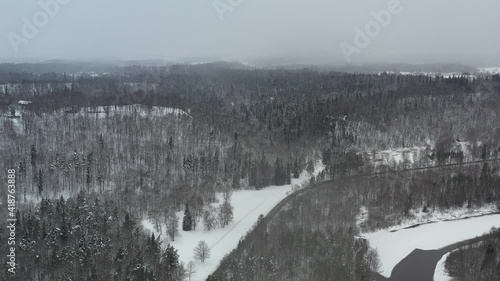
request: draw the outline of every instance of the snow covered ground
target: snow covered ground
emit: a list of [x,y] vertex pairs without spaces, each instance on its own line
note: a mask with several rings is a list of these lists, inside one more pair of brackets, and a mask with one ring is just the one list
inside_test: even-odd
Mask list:
[[[408,72],[402,71],[404,72],[397,72],[397,74],[402,75],[413,76],[417,76],[422,75],[432,77],[441,76],[445,78],[449,78],[456,77],[465,76],[469,78],[470,79],[476,78],[476,75],[472,74],[468,74],[455,72]],[[385,72],[390,74],[394,74],[396,72]],[[384,72],[380,72],[379,75],[380,75]],[[479,69],[479,72],[481,72],[481,69]]]
[[155,106],[148,108],[147,106],[139,105],[128,105],[124,106],[106,106],[86,107],[80,108],[77,114],[80,115],[97,114],[97,117],[101,118],[113,116],[117,115],[120,116],[137,114],[141,117],[153,116],[158,117],[169,115],[186,116],[190,115],[186,112],[177,108],[161,107]]
[[[191,281],[201,281],[206,279],[217,267],[222,258],[231,251],[236,248],[241,238],[250,230],[256,222],[260,214],[265,215],[291,192],[294,185],[300,185],[308,182],[311,177],[305,170],[298,179],[292,179],[291,185],[279,186],[272,186],[264,188],[260,190],[247,190],[235,191],[232,196],[231,203],[234,207],[234,220],[229,226],[209,231],[203,230],[203,223],[199,222],[196,230],[188,232],[182,231],[182,220],[183,212],[178,212],[179,226],[181,237],[177,237],[174,241],[164,241],[163,246],[169,243],[177,249],[180,257],[180,261],[186,264],[190,261],[194,261],[193,255],[193,251],[197,243],[204,239],[210,247],[211,251],[211,257],[203,263],[196,262],[198,269],[196,274],[192,277]],[[160,234],[154,227],[153,223],[147,219],[142,220],[143,227],[150,232],[154,232],[156,236]],[[323,170],[324,166],[318,162],[315,166],[315,176]],[[166,234],[164,232],[160,238],[165,238]]]
[[364,233],[363,235],[369,242],[371,246],[377,250],[381,261],[381,273],[383,276],[390,277],[393,268],[403,259],[416,249],[429,250],[439,249],[449,245],[476,237],[488,233],[494,227],[500,227],[500,214],[450,221],[444,221],[422,225],[414,228],[402,229],[392,232],[388,229],[378,231],[371,233]]
[[434,281],[452,281],[452,279],[448,274],[445,268],[445,262],[448,257],[451,253],[451,252],[446,254],[438,261],[434,274],[434,278],[433,276]]
[[387,230],[393,231],[416,225],[423,224],[445,221],[457,220],[471,217],[475,217],[492,214],[496,213],[497,211],[495,204],[487,204],[481,207],[473,208],[468,208],[464,205],[462,208],[444,209],[437,209],[429,208],[427,212],[423,212],[422,208],[410,210],[410,216],[406,219],[396,226],[391,227]]
[[500,67],[481,67],[483,68],[479,68],[479,72],[481,73],[494,74],[499,74],[500,72]]
[[3,132],[5,129],[5,125],[10,122],[14,131],[17,135],[23,135],[24,133],[23,119],[23,115],[21,111],[16,109],[15,114],[16,118],[10,118],[11,114],[11,112],[10,111],[6,112],[0,117],[2,124],[0,124],[0,132]]
[[[368,150],[362,151],[363,158],[368,159],[376,166],[379,165],[388,165],[388,166],[405,163],[410,164],[418,163],[419,166],[432,165],[437,165],[435,161],[430,159],[431,154],[434,152],[435,141],[427,140],[425,144],[426,145],[410,147],[399,147],[385,150],[375,151],[370,151]],[[452,147],[455,151],[462,151],[464,156],[464,161],[469,161],[473,160],[471,152],[473,145],[472,143],[465,141],[456,141]],[[480,141],[475,146],[481,146]]]
[[403,161],[407,161],[411,164],[416,162],[422,155],[425,151],[427,147],[412,147],[410,148],[398,148],[387,150],[380,151],[364,152],[364,156],[368,158],[370,161],[376,165],[379,164],[389,165],[394,164],[399,164],[403,162]]

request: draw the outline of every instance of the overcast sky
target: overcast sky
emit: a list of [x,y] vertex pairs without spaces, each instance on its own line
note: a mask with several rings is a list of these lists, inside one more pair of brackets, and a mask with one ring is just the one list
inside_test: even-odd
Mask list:
[[[0,19],[0,57],[1,61],[61,59],[151,59],[180,60],[196,57],[244,61],[255,58],[288,58],[305,62],[329,64],[345,64],[347,61],[339,45],[343,42],[354,46],[355,26],[364,29],[373,18],[370,12],[387,9],[388,0],[241,0],[241,4],[232,6],[232,11],[224,11],[222,21],[214,6],[214,0],[69,0],[42,26],[31,39],[23,35],[23,16],[33,24],[33,17],[43,11],[36,0],[1,0]],[[486,65],[500,62],[500,0],[401,0],[402,13],[394,14],[388,27],[382,27],[378,35],[373,37],[369,45],[362,48],[350,57],[353,63],[391,62],[427,63],[434,62],[454,62]],[[239,0],[219,0],[219,3],[237,3]],[[17,42],[17,54],[11,41]]]

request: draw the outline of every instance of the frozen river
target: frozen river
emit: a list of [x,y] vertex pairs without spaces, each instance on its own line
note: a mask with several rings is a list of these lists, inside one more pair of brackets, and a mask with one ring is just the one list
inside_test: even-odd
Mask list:
[[381,274],[386,277],[394,277],[389,280],[397,280],[395,274],[403,274],[412,268],[421,271],[425,268],[430,269],[430,279],[420,279],[420,281],[431,280],[434,273],[435,266],[442,256],[453,249],[453,245],[482,235],[488,233],[493,227],[500,228],[500,214],[495,214],[452,221],[445,221],[426,224],[411,228],[401,229],[396,231],[382,230],[371,233],[367,233],[363,235],[370,243],[370,245],[378,251],[381,262]]

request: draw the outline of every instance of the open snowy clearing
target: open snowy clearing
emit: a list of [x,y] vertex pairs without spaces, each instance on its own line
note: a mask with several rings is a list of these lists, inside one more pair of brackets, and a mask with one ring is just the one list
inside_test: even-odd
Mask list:
[[[364,158],[369,159],[375,166],[380,165],[393,165],[405,163],[410,164],[420,163],[418,165],[425,165],[436,164],[436,162],[430,158],[431,154],[434,152],[433,148],[436,142],[428,140],[426,144],[427,145],[410,147],[401,147],[378,151],[369,151],[367,150],[362,152]],[[453,148],[458,151],[462,151],[464,155],[464,161],[473,161],[471,153],[472,144],[466,141],[456,141]]]
[[[265,215],[291,192],[294,185],[300,185],[309,182],[311,177],[305,170],[298,179],[293,179],[290,185],[266,187],[260,190],[247,190],[235,191],[232,196],[231,203],[234,207],[234,221],[225,228],[219,228],[209,231],[204,230],[202,221],[200,221],[196,230],[188,232],[182,231],[182,222],[183,212],[177,212],[177,216],[179,220],[180,237],[175,238],[175,241],[165,241],[165,232],[161,236],[164,246],[169,243],[177,249],[180,257],[180,261],[186,264],[190,261],[194,261],[193,254],[194,249],[199,241],[205,240],[211,249],[211,253],[210,258],[203,263],[197,261],[196,264],[198,269],[195,275],[191,279],[191,281],[200,281],[205,280],[216,269],[223,257],[237,247],[238,243],[254,225],[261,214]],[[145,218],[142,222],[143,227],[150,232],[154,232],[156,236],[161,234],[155,228],[152,222]],[[325,168],[318,162],[315,166],[315,176]],[[220,198],[222,194],[216,194]]]
[[500,227],[500,214],[492,215],[472,218],[452,221],[446,221],[427,224],[413,228],[405,229],[401,229],[397,231],[382,230],[372,233],[366,233],[362,235],[369,241],[370,245],[378,251],[381,263],[381,274],[389,278],[393,269],[398,263],[416,249],[427,250],[434,250],[488,233],[494,227]]
[[366,151],[363,153],[366,158],[376,165],[381,164],[385,165],[398,164],[402,163],[406,160],[410,165],[418,161],[418,160],[426,150],[426,147],[412,147],[410,148],[398,148],[380,151]]

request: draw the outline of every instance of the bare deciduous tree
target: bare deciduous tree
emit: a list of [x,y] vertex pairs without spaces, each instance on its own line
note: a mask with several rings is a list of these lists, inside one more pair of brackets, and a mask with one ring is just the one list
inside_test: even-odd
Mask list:
[[179,235],[178,224],[178,219],[174,211],[168,211],[165,219],[166,229],[167,233],[172,241],[175,241],[175,237],[178,237]]
[[207,243],[203,240],[199,242],[194,250],[194,258],[201,261],[203,264],[204,262],[204,261],[210,257],[210,249]]
[[186,271],[188,279],[188,281],[191,281],[191,277],[195,274],[196,274],[197,270],[197,266],[196,266],[195,262],[191,261],[187,264]]
[[212,206],[210,206],[204,211],[203,216],[203,220],[205,228],[205,229],[209,231],[213,229],[217,226],[217,210]]

